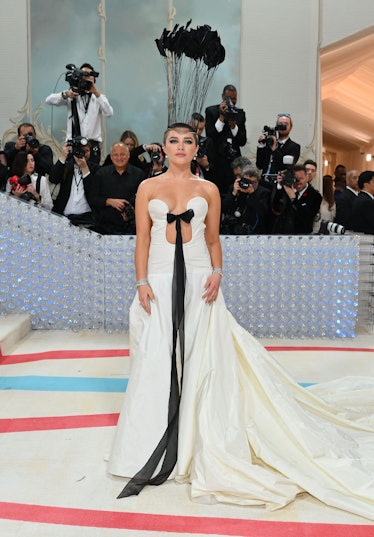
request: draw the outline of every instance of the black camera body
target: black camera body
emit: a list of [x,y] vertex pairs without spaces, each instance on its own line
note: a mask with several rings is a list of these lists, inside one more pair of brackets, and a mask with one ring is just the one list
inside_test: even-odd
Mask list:
[[24,135],[24,137],[26,144],[30,147],[34,149],[38,148],[40,145],[39,141],[36,139],[32,133],[33,132],[28,132],[28,133]]
[[223,114],[225,118],[229,121],[231,121],[236,120],[238,113],[238,108],[234,106],[230,97],[226,96],[225,99],[227,105],[227,109],[225,110]]
[[286,169],[280,172],[280,173],[283,177],[280,183],[282,185],[288,186],[290,187],[294,185],[297,180],[294,174],[294,172],[292,168],[290,169]]
[[277,135],[275,134],[279,131],[283,131],[287,130],[287,124],[283,123],[279,123],[281,124],[277,124],[274,128],[270,128],[269,126],[265,125],[263,128],[263,133],[266,137],[266,138],[265,142],[268,147],[272,146],[273,142],[273,137]]
[[151,150],[149,153],[151,161],[155,162],[159,164],[163,162],[164,160],[164,156],[161,150]]
[[68,64],[66,67],[68,70],[65,75],[65,80],[69,85],[71,90],[76,93],[83,95],[89,92],[93,83],[84,77],[91,76],[96,78],[100,75],[98,72],[92,71],[89,72],[84,70],[79,69],[73,64]]
[[71,154],[76,157],[79,158],[83,158],[85,155],[84,147],[88,145],[88,141],[86,138],[82,137],[77,137],[79,138],[73,138],[67,141],[66,144],[70,147],[72,148]]
[[131,222],[135,220],[135,212],[131,204],[129,203],[125,203],[123,210],[123,214],[124,213],[126,217],[128,222]]
[[240,188],[244,189],[248,189],[249,187],[252,183],[252,181],[251,181],[245,177],[242,176],[239,181],[238,184]]
[[207,151],[206,149],[207,143],[207,137],[200,137],[199,142],[199,147],[197,153],[197,158],[201,158],[205,156]]
[[222,221],[220,233],[226,235],[250,235],[252,232],[252,228],[251,224],[242,221],[241,214],[240,216],[230,215],[226,215]]

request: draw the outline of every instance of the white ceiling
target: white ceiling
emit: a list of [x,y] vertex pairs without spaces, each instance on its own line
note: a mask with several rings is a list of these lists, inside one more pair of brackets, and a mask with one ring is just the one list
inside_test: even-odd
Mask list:
[[374,25],[366,31],[322,49],[320,54],[321,68],[321,90],[322,108],[323,144],[343,150],[364,149],[374,145]]

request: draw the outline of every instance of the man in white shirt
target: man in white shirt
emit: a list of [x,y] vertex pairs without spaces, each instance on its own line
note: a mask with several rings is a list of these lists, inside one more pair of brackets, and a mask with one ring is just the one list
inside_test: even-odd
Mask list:
[[[68,110],[66,140],[70,140],[76,137],[81,136],[89,140],[91,144],[91,159],[100,164],[101,153],[100,144],[102,142],[101,121],[103,117],[111,117],[113,114],[113,109],[105,95],[98,90],[95,84],[98,75],[90,64],[84,62],[79,70],[73,70],[73,73],[78,73],[77,78],[83,83],[84,89],[76,86],[72,86],[66,91],[59,93],[52,93],[46,99],[47,104],[59,106],[66,106]],[[87,72],[87,75],[82,75],[82,72]]]

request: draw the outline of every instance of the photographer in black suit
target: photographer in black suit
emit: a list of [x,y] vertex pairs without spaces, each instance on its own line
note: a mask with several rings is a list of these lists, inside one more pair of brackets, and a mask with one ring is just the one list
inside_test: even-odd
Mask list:
[[290,139],[290,134],[293,124],[290,114],[278,114],[276,124],[274,129],[265,126],[258,140],[258,144],[256,158],[256,165],[262,172],[261,184],[271,189],[274,181],[269,178],[268,175],[277,173],[284,169],[283,162],[283,156],[290,155],[294,157],[293,161],[296,165],[300,155],[300,145]]
[[234,159],[241,155],[240,147],[244,146],[247,140],[246,131],[246,118],[244,110],[236,107],[237,97],[237,91],[234,85],[226,85],[223,90],[221,103],[207,108],[205,112],[206,124],[206,135],[213,140],[215,149],[214,170],[214,181],[217,185],[223,197],[226,193],[228,188],[234,181],[231,163]]
[[87,200],[92,184],[92,176],[97,171],[100,166],[91,159],[91,149],[90,142],[80,136],[70,142],[64,144],[59,158],[52,168],[49,179],[51,183],[60,185],[59,192],[54,202],[53,208],[53,212],[66,216],[74,225],[82,225],[86,227],[92,227],[93,223],[92,210]]
[[274,217],[274,221],[272,229],[272,234],[288,234],[292,235],[297,234],[311,234],[313,231],[313,225],[314,219],[319,211],[322,199],[321,194],[310,185],[306,171],[304,166],[296,165],[288,169],[286,173],[279,174],[271,196],[271,206]]
[[234,183],[225,196],[222,201],[222,208],[223,218],[221,228],[221,234],[247,235],[250,234],[265,234],[270,232],[270,190],[260,186],[259,185],[260,174],[258,169],[250,164],[243,167],[242,171],[236,177]]

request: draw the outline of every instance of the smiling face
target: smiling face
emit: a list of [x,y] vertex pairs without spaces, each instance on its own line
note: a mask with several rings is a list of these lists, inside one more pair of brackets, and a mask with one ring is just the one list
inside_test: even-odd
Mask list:
[[125,170],[127,166],[130,156],[129,150],[127,146],[122,142],[118,142],[112,146],[111,157],[112,162],[117,171],[121,172]]

